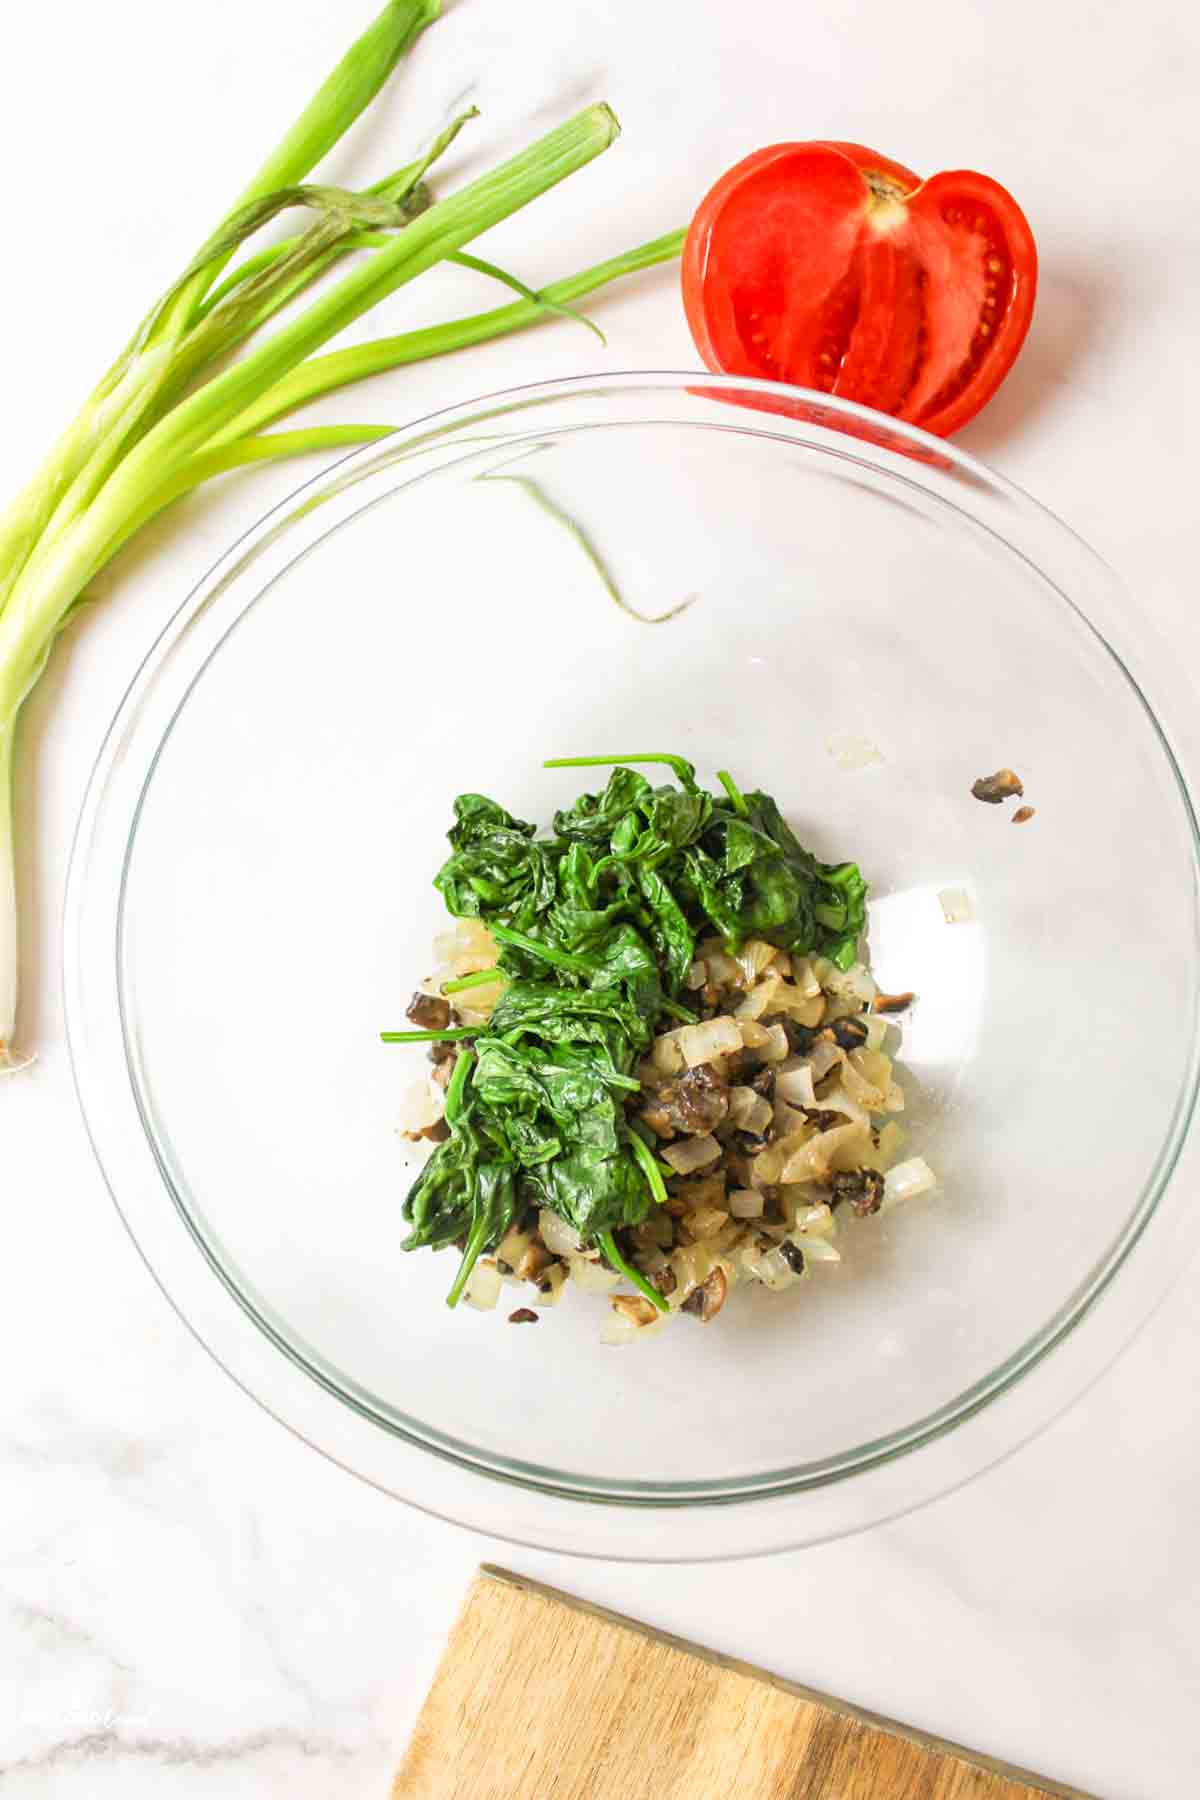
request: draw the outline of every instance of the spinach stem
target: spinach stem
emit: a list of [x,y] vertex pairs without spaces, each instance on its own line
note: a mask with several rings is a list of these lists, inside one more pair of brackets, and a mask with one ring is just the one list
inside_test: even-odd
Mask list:
[[613,1267],[617,1270],[663,1314],[669,1311],[667,1301],[639,1270],[625,1259],[617,1247],[613,1233],[608,1231],[597,1234],[596,1241]]
[[649,1147],[636,1130],[631,1136],[631,1147],[637,1160],[646,1176],[647,1182],[654,1200],[659,1206],[664,1205],[668,1197],[664,1180],[657,1161]]
[[[595,572],[609,598],[626,614],[639,622],[652,625],[669,621],[684,612],[693,602],[694,596],[681,601],[665,612],[654,615],[644,614],[627,601],[596,545],[580,523],[552,497],[543,484],[530,474],[481,474],[475,479],[492,483],[511,483],[526,492],[546,514],[557,522],[576,543]],[[502,271],[487,270],[503,279]],[[567,309],[569,315],[583,317]],[[464,260],[460,257],[451,260]]]
[[507,979],[503,972],[498,968],[494,967],[472,973],[442,984],[441,989],[442,996],[447,996],[473,988],[496,984]]
[[542,764],[547,769],[599,766],[614,766],[640,764],[662,764],[670,766],[682,784],[688,787],[694,786],[694,767],[682,757],[666,753],[640,753],[621,756],[596,755],[550,759]]
[[[657,1146],[657,1138],[650,1128],[639,1118],[635,1116],[629,1120],[630,1129],[638,1135],[644,1144],[654,1151]],[[678,1172],[657,1155],[654,1160],[656,1169],[668,1179],[676,1178]]]
[[725,790],[734,809],[742,818],[749,818],[749,807],[743,794],[730,773],[725,770],[718,770],[718,779]]
[[469,1280],[475,1265],[484,1248],[490,1225],[488,1214],[484,1211],[474,1223],[454,1282],[447,1296],[446,1305],[452,1309],[456,1306]]
[[446,1091],[444,1107],[444,1116],[448,1125],[453,1127],[460,1116],[465,1089],[473,1067],[477,1059],[474,1050],[468,1049],[460,1053]]
[[557,968],[582,976],[589,976],[595,973],[596,965],[592,959],[561,950],[507,927],[492,925],[491,930],[492,936],[500,943],[519,948]]
[[391,1032],[380,1032],[380,1040],[385,1043],[409,1043],[438,1041],[451,1042],[477,1037],[479,1027],[438,1030],[422,1030]]

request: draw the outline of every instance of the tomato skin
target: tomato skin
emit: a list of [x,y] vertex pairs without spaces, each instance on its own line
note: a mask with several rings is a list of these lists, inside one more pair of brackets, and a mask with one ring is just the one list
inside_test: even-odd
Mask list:
[[682,260],[683,299],[689,326],[705,365],[716,371],[785,381],[860,402],[946,437],[965,424],[992,396],[1012,365],[1028,330],[1036,295],[1037,251],[1030,226],[1010,193],[988,177],[971,171],[944,172],[924,182],[910,170],[858,144],[820,141],[769,146],[744,159],[715,183],[691,222]]

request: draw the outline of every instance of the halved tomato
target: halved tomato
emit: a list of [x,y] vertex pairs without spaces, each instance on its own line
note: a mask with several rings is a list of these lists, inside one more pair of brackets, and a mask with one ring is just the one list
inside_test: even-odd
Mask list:
[[1009,192],[985,175],[966,171],[941,173],[928,180],[862,146],[834,141],[778,145],[756,152],[730,170],[709,192],[692,221],[682,258],[683,296],[690,329],[705,364],[714,371],[785,381],[847,398],[948,436],[975,415],[996,390],[1011,366],[1028,330],[1036,294],[1037,252],[1030,225]]

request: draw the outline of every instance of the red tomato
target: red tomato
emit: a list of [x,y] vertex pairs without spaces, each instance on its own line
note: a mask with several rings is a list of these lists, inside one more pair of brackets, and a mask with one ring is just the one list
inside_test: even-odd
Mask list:
[[969,170],[941,173],[923,182],[909,170],[857,144],[814,142],[771,146],[748,157],[717,181],[694,216],[683,252],[683,296],[690,330],[707,367],[715,371],[784,381],[848,398],[947,436],[969,421],[995,392],[1020,350],[1031,319],[1036,291],[1037,252],[1030,226],[1012,196],[994,180]]

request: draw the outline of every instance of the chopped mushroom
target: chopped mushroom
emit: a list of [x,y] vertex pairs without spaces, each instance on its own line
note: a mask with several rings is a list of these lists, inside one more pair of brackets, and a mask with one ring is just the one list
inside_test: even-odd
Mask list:
[[999,804],[1008,798],[1023,796],[1024,790],[1020,778],[1010,768],[1001,768],[993,775],[979,778],[972,784],[971,793],[978,800],[988,804]]
[[689,1135],[705,1135],[724,1121],[729,1109],[727,1074],[714,1063],[708,1062],[689,1068],[683,1075],[660,1088],[642,1115],[659,1137],[670,1137],[677,1132]]
[[635,1326],[644,1326],[653,1323],[659,1316],[657,1309],[651,1302],[641,1296],[620,1294],[612,1296],[610,1302],[611,1308]]
[[867,1027],[861,1018],[852,1016],[836,1020],[830,1028],[832,1032],[834,1042],[841,1048],[848,1051],[864,1047],[867,1039]]
[[530,1243],[516,1266],[516,1273],[521,1280],[537,1281],[544,1271],[554,1259],[544,1244],[539,1239]]
[[915,994],[911,991],[897,994],[877,993],[873,1007],[874,1012],[878,1014],[891,1014],[905,1011],[915,1001]]
[[831,1206],[847,1200],[853,1211],[860,1216],[867,1216],[878,1212],[883,1202],[885,1187],[884,1176],[875,1169],[863,1167],[850,1171],[833,1172],[830,1180]]
[[803,1274],[805,1269],[805,1260],[804,1255],[800,1248],[786,1237],[778,1246],[780,1253],[793,1272],[798,1275]]
[[728,1281],[723,1269],[718,1266],[713,1268],[704,1281],[694,1288],[682,1305],[682,1310],[699,1318],[702,1323],[708,1323],[719,1313],[725,1302],[728,1292]]
[[1011,822],[1019,824],[1027,822],[1035,816],[1035,809],[1027,805],[1023,805],[1014,812]]
[[451,1007],[449,1001],[444,998],[417,991],[413,996],[406,1011],[406,1017],[421,1030],[444,1030],[449,1028],[451,1020]]
[[529,1308],[522,1307],[515,1310],[508,1316],[508,1323],[538,1323],[539,1316],[537,1312]]

